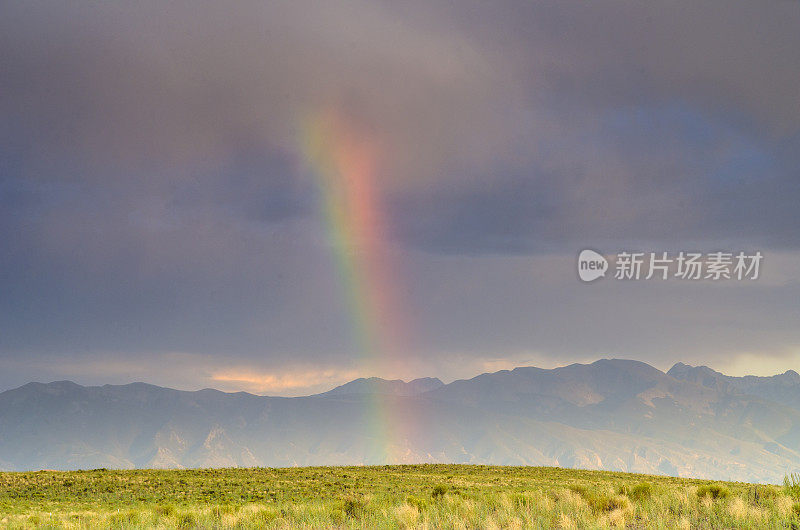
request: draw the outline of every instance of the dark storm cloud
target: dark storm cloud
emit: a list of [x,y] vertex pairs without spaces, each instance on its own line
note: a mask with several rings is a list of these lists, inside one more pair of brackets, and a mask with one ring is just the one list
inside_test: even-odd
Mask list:
[[[193,369],[196,378],[230,363],[259,363],[267,371],[295,362],[353,365],[351,327],[325,232],[314,176],[302,156],[301,122],[323,107],[335,106],[373,135],[380,148],[379,182],[413,314],[419,309],[417,356],[435,362],[449,353],[474,357],[528,349],[551,355],[592,355],[592,345],[636,356],[657,331],[640,320],[652,294],[618,293],[607,304],[630,309],[630,323],[607,322],[607,332],[570,334],[570,322],[585,289],[565,301],[563,279],[575,280],[571,270],[536,268],[544,277],[528,283],[526,266],[514,256],[571,256],[583,245],[613,250],[626,246],[742,247],[794,252],[800,244],[796,206],[800,200],[800,6],[795,2],[398,2],[41,2],[8,2],[0,9],[0,360],[11,364],[0,386],[23,382],[45,359],[91,363],[103,354],[109,367],[165,355],[197,355],[208,367]],[[684,321],[659,341],[659,356],[671,347],[688,351],[688,336],[710,351],[722,351],[731,341],[710,341]],[[793,306],[775,287],[763,288],[758,322],[782,321]],[[771,352],[798,341],[788,325],[758,339]],[[699,305],[708,309],[753,296],[748,292],[710,291]]]
[[[776,249],[799,247],[800,235],[794,210],[800,197],[800,162],[795,153],[720,123],[709,123],[705,118],[679,107],[622,109],[602,118],[597,136],[587,139],[572,138],[555,149],[562,154],[563,164],[554,165],[533,160],[523,168],[497,169],[482,180],[476,179],[455,188],[446,184],[428,191],[425,197],[412,196],[397,206],[397,210],[414,212],[399,223],[405,237],[428,250],[471,254],[484,252],[499,253],[563,252],[593,244],[616,248],[633,245],[702,246],[729,244]],[[786,139],[785,144],[797,144],[797,137]]]
[[[134,181],[125,194],[180,195],[201,174],[205,190],[267,199],[262,211],[270,218],[291,214],[299,200],[284,183],[303,176],[296,166],[275,170],[268,157],[297,162],[297,121],[316,106],[338,102],[371,128],[387,152],[382,174],[386,193],[403,204],[394,211],[400,234],[438,232],[438,237],[409,238],[409,242],[457,250],[465,234],[462,211],[475,207],[482,217],[467,224],[474,245],[494,248],[500,232],[510,245],[536,250],[538,241],[564,240],[564,225],[571,234],[592,227],[632,238],[690,237],[716,239],[731,223],[744,225],[752,238],[768,237],[771,245],[796,247],[796,231],[787,227],[786,210],[798,197],[797,153],[800,113],[795,96],[800,85],[798,8],[794,3],[608,4],[506,2],[502,5],[413,3],[403,5],[348,2],[313,7],[302,3],[164,4],[146,2],[138,4],[11,4],[5,8],[3,109],[6,125],[4,163],[8,174],[108,185],[108,181]],[[243,187],[233,177],[242,158],[262,159],[250,174],[260,176]],[[547,205],[532,218],[524,213],[507,222],[509,202],[539,206],[546,196]],[[422,217],[404,215],[419,200]]]

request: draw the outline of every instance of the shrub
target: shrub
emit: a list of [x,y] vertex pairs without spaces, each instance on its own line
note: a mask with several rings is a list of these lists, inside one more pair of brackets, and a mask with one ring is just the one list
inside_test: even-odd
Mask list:
[[437,485],[433,488],[432,495],[434,498],[438,498],[444,496],[447,492],[447,486],[443,485],[439,484],[441,485]]
[[700,486],[697,490],[697,494],[698,498],[709,497],[712,499],[722,499],[728,497],[730,494],[730,490],[726,486],[718,484],[708,484]]
[[197,522],[195,518],[192,514],[187,513],[180,516],[177,524],[178,528],[183,529],[188,529],[195,528],[198,526]]
[[176,508],[172,505],[161,505],[156,507],[155,511],[159,516],[168,517],[174,515],[176,512]]
[[619,495],[608,494],[592,490],[583,485],[574,485],[569,487],[570,490],[580,495],[586,502],[591,510],[596,513],[604,513],[611,512],[617,509],[624,510],[630,509],[630,502],[626,497]]
[[395,508],[395,515],[402,528],[415,528],[419,515],[419,509],[408,504],[402,504]]
[[358,499],[354,498],[349,498],[344,501],[343,510],[348,518],[355,518],[360,516],[363,512],[366,506],[363,500]]
[[344,524],[344,523],[347,518],[345,511],[341,508],[334,508],[329,511],[329,517],[331,521],[333,521],[336,525],[340,525]]
[[800,498],[800,473],[793,473],[784,476],[784,487],[787,493],[791,496],[795,498]]
[[533,498],[530,493],[516,493],[511,495],[511,498],[514,504],[519,507],[526,507],[533,506],[534,502]]
[[216,505],[211,508],[210,514],[212,518],[217,520],[222,519],[223,515],[228,515],[236,513],[239,509],[239,506],[229,504],[225,503],[226,504]]
[[755,504],[760,504],[767,500],[771,500],[777,498],[780,494],[780,489],[771,486],[757,485],[752,488],[751,492],[752,500]]
[[139,522],[139,517],[138,513],[134,510],[129,510],[128,512],[112,514],[108,522],[110,526],[117,527],[128,525],[133,525]]
[[623,496],[618,496],[599,494],[593,494],[585,498],[590,508],[596,513],[602,513],[611,512],[618,509],[621,510],[626,510],[630,509],[630,501]]
[[574,485],[570,485],[568,489],[580,495],[585,498],[589,496],[589,492],[588,488],[584,485],[580,484],[572,484]]
[[427,507],[427,501],[423,499],[413,496],[409,496],[406,500],[407,504],[416,508],[417,510],[422,511]]
[[653,490],[653,486],[649,483],[640,483],[633,487],[628,495],[630,498],[636,501],[647,499],[652,495]]
[[261,509],[256,512],[252,515],[253,522],[258,523],[264,525],[270,523],[276,519],[277,519],[278,515],[277,511],[272,509]]

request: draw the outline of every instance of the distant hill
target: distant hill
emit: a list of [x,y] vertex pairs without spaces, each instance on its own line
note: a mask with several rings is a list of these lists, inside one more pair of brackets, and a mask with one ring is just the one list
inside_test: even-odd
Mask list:
[[546,465],[765,482],[779,482],[785,473],[800,470],[800,392],[800,378],[794,371],[768,378],[729,377],[707,368],[678,364],[666,373],[639,361],[610,359],[547,370],[529,367],[506,370],[444,384],[433,377],[406,382],[373,378],[356,380],[322,394],[291,399],[209,390],[185,392],[139,383],[117,386],[85,387],[70,382],[32,383],[0,394],[0,468],[7,470],[158,467],[276,466],[434,462]]
[[761,397],[800,410],[800,374],[793,370],[769,377],[748,376],[740,377],[728,376],[704,366],[694,367],[681,363],[677,363],[666,373],[674,378],[688,381],[725,392],[737,392]]
[[322,394],[323,395],[331,396],[353,394],[386,394],[400,396],[410,396],[417,395],[444,386],[443,382],[437,378],[421,378],[406,382],[399,380],[386,380],[375,377],[370,378],[360,378],[342,385]]

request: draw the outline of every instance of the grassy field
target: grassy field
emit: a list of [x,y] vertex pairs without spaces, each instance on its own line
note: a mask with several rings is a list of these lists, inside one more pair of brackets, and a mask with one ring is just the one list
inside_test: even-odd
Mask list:
[[153,471],[105,471],[0,473],[0,526],[14,528],[42,527],[69,528],[265,528],[587,528],[623,526],[639,528],[800,528],[800,488],[702,481],[608,472],[597,472],[551,468],[446,465],[408,466],[228,469]]

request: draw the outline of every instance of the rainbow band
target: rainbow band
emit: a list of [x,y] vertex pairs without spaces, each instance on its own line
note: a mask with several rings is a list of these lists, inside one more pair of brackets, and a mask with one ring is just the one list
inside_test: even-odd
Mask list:
[[[303,151],[316,176],[328,238],[333,248],[342,288],[346,297],[353,333],[353,341],[363,364],[374,370],[400,352],[400,316],[394,290],[396,282],[390,266],[385,225],[375,179],[378,150],[374,142],[336,109],[329,109],[312,115],[303,125]],[[390,463],[400,461],[397,441],[390,431],[391,404],[389,398],[373,395],[368,413],[374,444],[368,452],[368,463]]]

